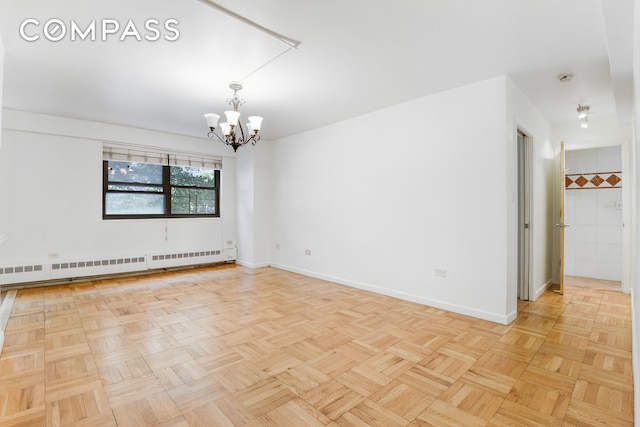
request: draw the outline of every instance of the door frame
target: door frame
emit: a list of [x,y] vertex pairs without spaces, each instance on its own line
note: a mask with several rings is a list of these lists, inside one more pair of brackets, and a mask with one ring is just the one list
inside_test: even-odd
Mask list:
[[565,262],[565,228],[571,225],[565,223],[566,188],[566,163],[565,154],[566,152],[564,140],[560,142],[559,161],[559,179],[557,184],[559,185],[559,222],[554,225],[559,229],[559,238],[558,242],[559,248],[558,275],[558,281],[559,289],[556,291],[564,295]]
[[532,270],[531,266],[532,256],[532,202],[533,186],[532,179],[533,157],[533,139],[527,131],[518,126],[516,135],[517,153],[517,178],[518,182],[517,187],[517,220],[518,238],[517,249],[518,253],[517,258],[517,295],[519,299],[526,301],[530,300],[532,293]]
[[[636,186],[634,177],[632,144],[630,139],[626,138],[611,138],[613,139],[600,140],[579,144],[564,144],[565,151],[585,150],[609,147],[619,147],[621,156],[622,186],[622,208],[621,215],[622,219],[621,254],[621,287],[623,292],[630,293],[630,287],[633,264],[632,257],[632,231],[633,223],[632,204],[635,203],[634,196],[636,190]],[[561,254],[564,258],[564,253],[559,253],[554,256],[559,268],[560,258]],[[562,192],[556,200],[558,210]],[[560,279],[560,271],[558,271],[558,284]],[[556,242],[557,247],[560,242]]]

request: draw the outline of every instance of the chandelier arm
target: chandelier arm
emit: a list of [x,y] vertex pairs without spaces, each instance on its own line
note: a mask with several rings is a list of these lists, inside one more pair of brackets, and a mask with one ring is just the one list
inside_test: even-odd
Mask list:
[[212,131],[211,131],[207,134],[208,138],[212,139],[214,134],[221,142],[222,142],[226,144],[227,142],[214,131],[216,130]]
[[248,140],[245,141],[245,136],[244,127],[240,121],[238,123],[238,127],[240,130],[240,143],[243,145],[245,145]]

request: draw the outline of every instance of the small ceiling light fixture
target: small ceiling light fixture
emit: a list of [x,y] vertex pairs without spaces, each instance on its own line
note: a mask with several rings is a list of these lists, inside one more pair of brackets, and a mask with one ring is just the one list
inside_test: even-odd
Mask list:
[[586,117],[580,120],[580,126],[583,128],[588,128],[588,118]]
[[580,126],[583,128],[588,128],[588,114],[590,110],[590,107],[585,105],[585,106],[578,104],[577,113],[578,111],[578,118],[580,122]]
[[254,145],[261,139],[258,133],[261,129],[262,117],[254,116],[248,117],[249,123],[246,124],[246,129],[239,120],[240,114],[238,107],[244,104],[244,100],[239,99],[237,92],[243,88],[241,83],[237,82],[231,82],[229,86],[234,92],[232,98],[227,99],[227,103],[233,107],[233,110],[225,111],[226,122],[220,123],[220,135],[214,131],[218,126],[218,121],[220,117],[218,114],[209,113],[204,115],[206,119],[210,132],[207,134],[210,139],[216,137],[222,142],[233,147],[235,153],[237,148],[245,145],[250,142]]
[[574,75],[570,73],[564,73],[557,76],[558,80],[562,83],[567,83],[571,81],[573,79]]

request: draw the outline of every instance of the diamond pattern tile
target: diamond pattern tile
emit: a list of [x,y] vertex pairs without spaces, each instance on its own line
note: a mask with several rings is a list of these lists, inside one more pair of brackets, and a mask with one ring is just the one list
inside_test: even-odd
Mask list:
[[[608,172],[590,173],[565,175],[565,187],[567,190],[586,189],[598,189],[621,188],[620,182],[622,181],[621,172]],[[609,185],[602,185],[605,183]]]
[[606,180],[606,182],[610,184],[613,187],[617,186],[618,183],[622,180],[619,176],[615,174],[611,174]]
[[589,181],[583,176],[579,176],[575,181],[578,186],[580,187],[584,187]]

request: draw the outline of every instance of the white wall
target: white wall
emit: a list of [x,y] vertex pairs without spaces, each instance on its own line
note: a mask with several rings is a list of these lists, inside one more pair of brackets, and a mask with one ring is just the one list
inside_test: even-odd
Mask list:
[[509,230],[514,231],[510,235],[508,255],[510,269],[509,280],[510,304],[517,304],[517,252],[518,248],[517,235],[517,133],[518,128],[532,140],[531,210],[530,223],[531,248],[530,255],[530,286],[529,299],[536,300],[552,282],[553,273],[552,258],[554,241],[553,216],[555,167],[554,150],[554,143],[551,138],[551,126],[540,112],[511,80],[507,78],[507,137],[510,141],[507,153],[507,164],[509,168],[508,192],[510,196],[509,215]]
[[238,263],[252,268],[263,267],[270,265],[271,249],[271,225],[270,221],[272,208],[270,177],[271,173],[271,163],[270,159],[271,147],[268,141],[262,140],[255,146],[240,148],[237,155],[237,223]]
[[243,151],[242,147],[236,158],[236,182],[237,186],[236,197],[237,244],[238,246],[238,264],[253,268],[255,265],[254,236],[256,232],[254,223],[255,197],[255,171],[254,151],[246,148]]
[[[507,324],[515,314],[515,297],[508,297],[508,244],[510,232],[507,228],[508,206],[514,203],[508,191],[510,174],[514,173],[507,163],[511,161],[505,153],[514,142],[506,131],[506,78],[500,77],[405,103],[346,121],[273,142],[273,245],[281,247],[273,251],[273,264],[278,267]],[[446,278],[435,276],[435,270],[446,270]]]
[[[4,79],[3,81],[4,63],[4,46],[1,34],[0,36],[0,130],[2,129],[2,113],[1,115],[3,100],[3,87]],[[0,353],[3,347],[4,339],[4,330],[6,325],[0,324]],[[5,231],[0,226],[0,247],[5,240]],[[2,132],[0,131],[0,160],[3,156],[2,147]],[[0,206],[0,218],[2,215],[2,209]],[[2,304],[2,298],[0,298],[0,307]],[[0,291],[2,290],[2,286],[0,283]]]
[[[3,91],[3,87],[4,79],[3,81],[4,63],[4,47],[1,35],[0,37],[0,113],[2,110]],[[6,239],[6,233],[9,231],[4,229],[0,226],[0,244],[1,246]],[[2,148],[2,132],[0,132],[0,159],[3,155]],[[0,129],[2,129],[2,118],[3,114],[0,114]],[[0,203],[0,219],[3,212],[2,207],[2,203]]]
[[[3,145],[0,160],[0,230],[4,230],[8,238],[0,248],[0,266],[6,266],[80,260],[102,257],[121,257],[218,249],[223,250],[223,255],[235,257],[235,252],[224,253],[224,248],[235,242],[235,157],[223,157],[221,204],[221,218],[194,219],[102,220],[102,141],[124,142],[211,154],[228,155],[227,147],[206,140],[124,127],[21,112],[4,109]],[[10,280],[6,273],[0,280]]]
[[[4,70],[4,47],[3,40],[0,34],[0,112],[2,111],[3,99],[3,86],[4,80],[3,76]],[[0,129],[2,129],[2,114],[0,114]],[[1,131],[0,134],[0,148],[1,150],[2,144]],[[2,240],[1,229],[0,231],[0,241]]]
[[262,140],[255,146],[240,148],[237,155],[237,224],[238,264],[254,268],[269,266],[271,254],[271,225],[270,221],[272,208],[270,176],[271,174],[270,145],[268,141]]
[[[565,274],[569,275],[617,281],[621,281],[622,237],[622,188],[609,188],[605,185],[597,188],[566,189],[565,222],[572,225],[565,232],[566,243],[565,248]],[[621,146],[592,149],[566,151],[566,166],[570,178],[577,179],[573,174],[589,174],[607,172],[618,172],[622,170]],[[624,182],[624,174],[617,174],[622,177]]]
[[[631,230],[630,245],[630,258],[631,262],[629,275],[630,289],[632,299],[633,341],[633,347],[632,352],[633,356],[634,390],[640,390],[640,359],[638,342],[640,342],[640,326],[638,322],[638,315],[640,311],[640,298],[638,298],[638,266],[640,262],[638,247],[638,241],[640,241],[640,211],[637,207],[638,200],[637,192],[640,187],[640,173],[638,173],[638,165],[640,165],[640,151],[638,147],[638,138],[640,134],[640,121],[638,117],[640,98],[640,0],[634,0],[634,35],[633,68],[634,90],[633,98],[634,104],[633,121],[632,125],[633,133],[628,151],[629,157],[629,168],[625,170],[631,188],[629,225]],[[635,424],[640,425],[640,392],[635,392],[634,397]]]
[[272,220],[271,216],[273,209],[271,195],[272,173],[276,171],[272,168],[271,147],[270,141],[261,140],[256,147],[251,147],[256,150],[254,152],[254,210],[255,214],[254,223],[256,226],[256,230],[254,234],[254,265],[265,266],[270,264],[272,253],[273,243],[271,235],[272,233]]

